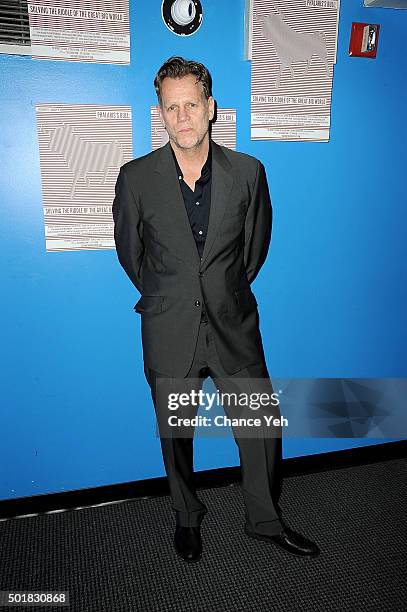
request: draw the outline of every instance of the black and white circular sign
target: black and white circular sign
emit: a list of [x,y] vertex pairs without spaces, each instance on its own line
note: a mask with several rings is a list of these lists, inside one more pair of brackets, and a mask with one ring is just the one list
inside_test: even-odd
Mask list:
[[173,33],[182,36],[187,36],[196,32],[199,28],[202,22],[203,15],[202,6],[200,0],[163,0],[162,5],[162,16],[165,24]]

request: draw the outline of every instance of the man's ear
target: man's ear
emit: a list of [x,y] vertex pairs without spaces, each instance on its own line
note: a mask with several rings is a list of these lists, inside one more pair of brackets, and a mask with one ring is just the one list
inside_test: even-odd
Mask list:
[[210,122],[214,117],[215,111],[215,101],[213,97],[211,95],[208,99],[209,113],[209,118]]
[[158,111],[159,117],[164,128],[166,127],[162,112],[161,105],[159,104],[157,104],[157,107],[156,107]]

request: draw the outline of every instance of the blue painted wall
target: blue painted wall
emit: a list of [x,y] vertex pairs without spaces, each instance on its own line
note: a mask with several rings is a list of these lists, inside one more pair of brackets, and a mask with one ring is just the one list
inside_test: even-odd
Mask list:
[[[329,144],[250,142],[250,64],[243,61],[243,0],[228,1],[204,0],[205,18],[199,33],[187,39],[174,36],[162,24],[158,2],[131,2],[132,64],[128,67],[31,60],[27,57],[1,56],[0,135],[2,215],[0,225],[2,256],[1,466],[0,499],[82,488],[164,475],[149,390],[144,380],[138,316],[131,309],[138,296],[117,261],[115,251],[46,253],[45,248],[35,110],[36,102],[132,104],[134,157],[150,150],[149,107],[156,102],[151,80],[164,59],[176,53],[206,62],[214,78],[214,93],[220,107],[237,107],[238,149],[253,154],[266,164],[274,208],[274,230],[270,255],[254,288],[259,299],[263,338],[272,377],[402,377],[407,375],[407,312],[406,256],[405,157],[406,127],[405,114],[407,57],[399,47],[407,25],[407,12],[362,8],[361,2],[342,1],[337,62],[334,75],[331,140]],[[347,57],[351,21],[381,23],[379,51],[377,61]],[[196,470],[238,464],[238,454],[233,440],[196,440]],[[384,440],[313,440],[286,440],[283,451],[286,458],[373,443]]]

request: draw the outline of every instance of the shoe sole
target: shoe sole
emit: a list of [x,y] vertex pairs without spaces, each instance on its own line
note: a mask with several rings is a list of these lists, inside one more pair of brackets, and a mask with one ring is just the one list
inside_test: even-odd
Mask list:
[[195,563],[200,561],[202,557],[202,552],[197,558],[193,559],[188,559],[183,556],[179,553],[175,547],[174,547],[177,557],[187,563]]
[[285,552],[291,554],[292,556],[306,558],[314,558],[319,555],[319,551],[312,553],[305,553],[307,554],[297,553],[293,552],[282,546],[277,542],[271,541],[267,536],[263,536],[252,533],[244,529],[245,533],[248,537],[274,545]]

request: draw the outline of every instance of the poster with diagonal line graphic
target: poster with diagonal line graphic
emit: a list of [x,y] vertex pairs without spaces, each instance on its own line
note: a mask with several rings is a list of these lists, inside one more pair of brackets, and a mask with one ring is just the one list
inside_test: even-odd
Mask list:
[[44,59],[87,62],[124,64],[130,64],[129,0],[88,0],[84,1],[70,0],[28,0],[28,10],[32,55],[34,59]]
[[46,251],[67,251],[89,249],[114,249],[112,208],[114,189],[120,166],[132,159],[132,137],[131,106],[47,104],[37,104],[36,109],[45,229]]
[[339,6],[339,0],[253,0],[252,24],[253,28],[251,74],[251,138],[255,140],[329,141],[333,69],[336,59]]

